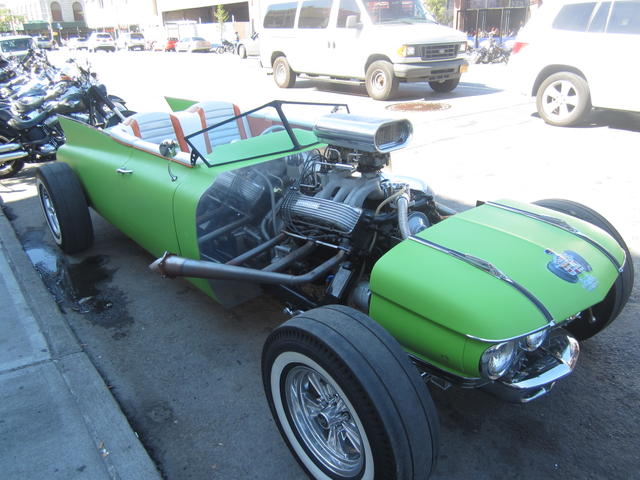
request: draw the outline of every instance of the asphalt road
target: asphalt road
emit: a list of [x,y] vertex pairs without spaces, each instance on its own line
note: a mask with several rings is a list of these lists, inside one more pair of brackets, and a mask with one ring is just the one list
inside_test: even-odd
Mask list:
[[[164,476],[170,480],[205,479],[296,479],[304,477],[279,436],[264,399],[260,376],[260,355],[263,341],[271,330],[286,319],[277,301],[265,296],[228,312],[182,280],[164,280],[146,269],[153,258],[97,215],[93,215],[96,243],[87,253],[62,257],[51,242],[35,197],[32,167],[13,179],[0,181],[0,193],[19,238],[66,313],[66,317]],[[348,102],[356,113],[397,115],[384,108],[393,103],[418,100],[447,104],[444,110],[405,114],[416,126],[413,145],[394,156],[394,172],[424,177],[445,202],[462,207],[473,205],[477,199],[511,198],[528,201],[555,197],[575,199],[600,211],[618,227],[632,250],[637,272],[640,268],[640,195],[637,189],[640,116],[622,113],[594,112],[585,127],[570,129],[551,128],[535,117],[532,102],[506,90],[508,83],[507,69],[503,65],[475,66],[452,95],[434,94],[425,86],[403,88],[396,102],[375,102],[365,97],[363,87],[330,86],[305,79],[293,90],[279,90],[252,60],[245,61],[226,55],[141,52],[91,55],[93,66],[112,92],[126,98],[132,110],[166,110],[160,96],[235,100],[243,110],[276,98],[315,101]],[[529,405],[510,405],[477,391],[431,388],[442,426],[440,458],[434,479],[639,478],[640,369],[638,362],[640,296],[636,288],[625,311],[611,327],[583,345],[577,371],[559,383],[550,394]]]

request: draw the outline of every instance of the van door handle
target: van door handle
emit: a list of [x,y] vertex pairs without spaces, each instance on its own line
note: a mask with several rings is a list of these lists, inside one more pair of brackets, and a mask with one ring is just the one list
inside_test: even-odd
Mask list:
[[132,174],[133,172],[133,170],[131,170],[123,168],[120,168],[116,169],[116,172],[124,175],[127,174]]

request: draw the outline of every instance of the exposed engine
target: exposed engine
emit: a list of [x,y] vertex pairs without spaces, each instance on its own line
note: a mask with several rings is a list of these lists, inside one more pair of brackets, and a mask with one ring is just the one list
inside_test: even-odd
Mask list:
[[[405,120],[374,119],[334,114],[320,119],[314,130],[315,135],[329,145],[323,150],[300,153],[252,166],[228,171],[219,175],[198,206],[198,237],[202,259],[209,261],[203,268],[219,298],[230,306],[256,294],[249,284],[274,285],[283,290],[293,308],[306,308],[329,301],[350,302],[365,311],[368,307],[368,276],[376,260],[395,244],[441,220],[430,190],[419,180],[389,177],[382,169],[389,164],[390,152],[404,146],[411,136],[411,124]],[[248,281],[241,287],[230,280]]]

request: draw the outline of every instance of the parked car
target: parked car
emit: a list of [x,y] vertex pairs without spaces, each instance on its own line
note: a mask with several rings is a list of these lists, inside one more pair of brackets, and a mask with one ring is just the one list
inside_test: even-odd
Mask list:
[[171,38],[168,38],[164,46],[164,51],[176,52],[176,45],[178,42],[178,38],[173,37],[169,37]]
[[201,37],[186,37],[179,40],[175,45],[175,51],[180,52],[207,52],[211,50],[211,43],[203,38]]
[[268,291],[282,299],[293,318],[271,332],[262,351],[262,381],[273,417],[289,449],[313,479],[426,479],[434,467],[439,443],[437,414],[424,382],[484,389],[510,401],[529,402],[549,393],[554,384],[575,370],[581,341],[599,333],[616,318],[629,298],[634,280],[633,260],[621,236],[609,222],[589,208],[568,200],[544,200],[530,204],[509,200],[480,202],[476,207],[458,213],[437,201],[424,180],[384,174],[393,152],[409,143],[413,131],[409,120],[373,118],[350,114],[346,105],[272,102],[242,114],[233,103],[168,99],[174,112],[145,112],[132,115],[122,123],[102,131],[64,117],[59,118],[68,142],[58,150],[57,161],[38,168],[36,187],[52,236],[66,254],[88,249],[94,239],[89,206],[157,257],[150,269],[166,277],[183,277],[228,308]]
[[592,107],[640,112],[640,95],[637,88],[639,76],[636,60],[630,60],[629,53],[640,51],[640,2],[624,0],[599,2],[586,2],[582,0],[562,0],[543,4],[520,31],[513,48],[510,62],[515,82],[525,94],[535,96],[538,114],[547,123],[559,126],[572,126],[584,121]]
[[55,44],[51,38],[44,36],[39,36],[41,37],[37,37],[36,42],[37,46],[40,48],[48,50],[52,50],[55,48]]
[[146,47],[144,35],[142,33],[132,32],[124,32],[126,33],[121,33],[117,41],[117,45],[119,49],[132,50],[145,50]]
[[252,56],[260,56],[260,47],[259,34],[255,31],[249,38],[241,39],[238,43],[236,47],[236,52],[242,59]]
[[87,41],[87,48],[90,52],[94,52],[100,50],[115,52],[116,48],[116,44],[112,37],[110,33],[97,32],[93,32],[89,37]]
[[87,48],[87,39],[82,37],[74,37],[69,39],[68,39],[66,43],[67,48],[71,50],[86,50]]
[[0,52],[6,56],[11,56],[19,58],[23,58],[28,54],[29,50],[36,46],[34,39],[30,36],[20,35],[14,35],[10,36],[4,36],[0,37]]
[[273,3],[267,7],[261,33],[260,56],[262,66],[272,70],[275,83],[282,88],[291,88],[299,74],[328,77],[333,80],[364,82],[368,95],[377,100],[386,100],[394,96],[400,82],[427,82],[435,92],[449,92],[456,88],[462,75],[469,65],[463,55],[467,45],[465,34],[452,28],[437,24],[425,10],[421,0],[390,0],[386,1],[340,0],[299,0],[295,2]]

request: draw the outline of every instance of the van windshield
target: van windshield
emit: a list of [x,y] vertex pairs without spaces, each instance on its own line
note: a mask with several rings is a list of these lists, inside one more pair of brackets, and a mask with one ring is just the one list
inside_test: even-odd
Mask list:
[[365,0],[364,3],[371,19],[372,23],[376,24],[391,23],[404,23],[408,24],[417,23],[435,23],[432,18],[425,10],[420,0],[375,0],[369,1]]

